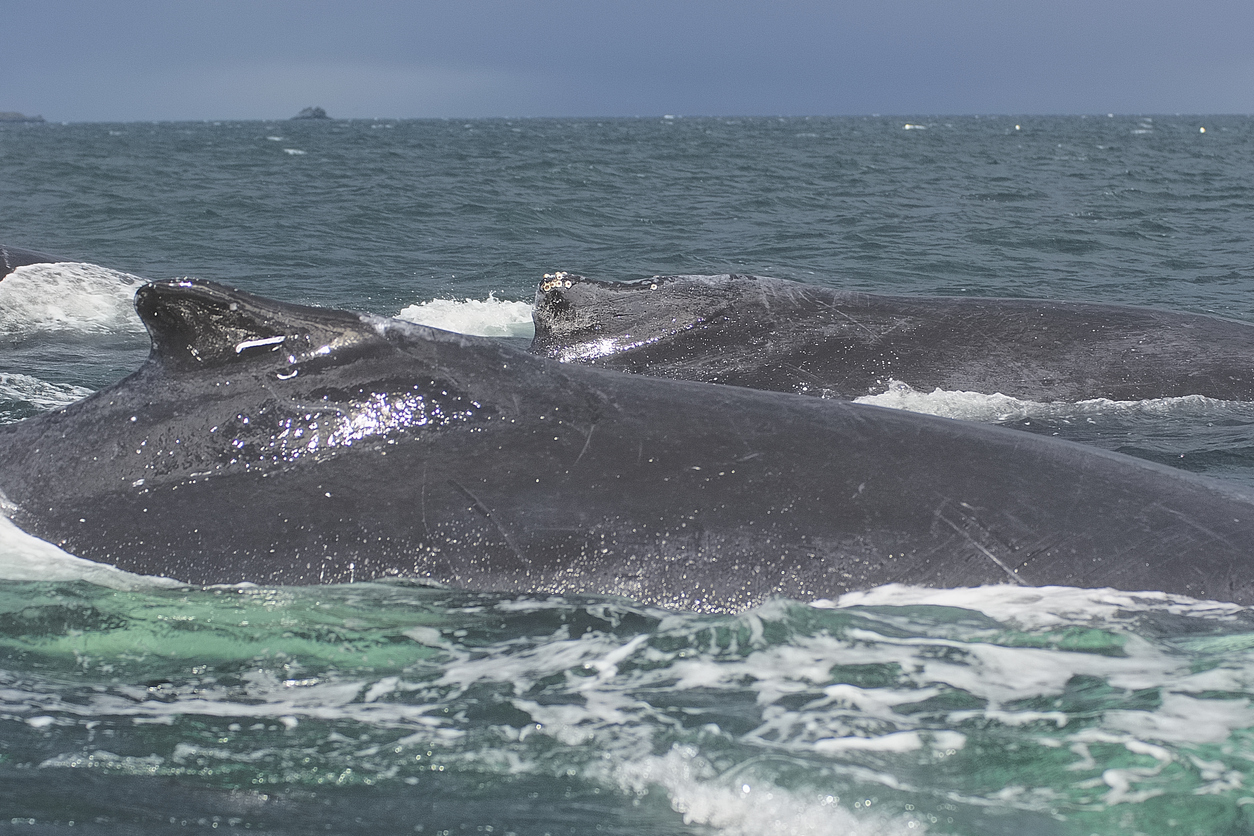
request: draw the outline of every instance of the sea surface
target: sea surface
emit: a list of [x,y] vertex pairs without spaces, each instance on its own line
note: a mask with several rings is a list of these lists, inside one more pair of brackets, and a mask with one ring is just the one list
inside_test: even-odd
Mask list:
[[[847,834],[1254,834],[1254,610],[1152,592],[1004,587],[950,590],[886,587],[821,602],[777,600],[736,616],[668,612],[620,599],[478,594],[401,582],[305,588],[194,588],[85,563],[0,521],[0,832],[134,834],[224,831],[284,834]],[[109,386],[143,363],[149,343],[129,301],[142,281],[192,275],[289,301],[362,310],[526,343],[536,283],[553,269],[622,280],[677,273],[749,273],[872,292],[1060,299],[1134,304],[1254,322],[1254,117],[1097,115],[1084,117],[689,118],[43,124],[0,125],[0,243],[52,252],[72,263],[24,267],[0,282],[0,423],[24,419]],[[1068,438],[1254,487],[1254,405],[1194,397],[1135,402],[1033,403],[990,393],[922,392],[903,379],[863,400]]]

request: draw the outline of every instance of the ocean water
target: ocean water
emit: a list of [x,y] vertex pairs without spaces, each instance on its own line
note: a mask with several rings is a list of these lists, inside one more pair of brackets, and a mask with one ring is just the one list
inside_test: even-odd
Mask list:
[[[1244,834],[1254,830],[1254,611],[1153,593],[995,587],[967,590],[875,589],[824,602],[778,600],[737,616],[658,611],[619,599],[475,594],[397,582],[310,588],[192,588],[85,563],[0,521],[0,832],[149,833],[232,830],[262,833],[767,834]],[[142,280],[186,276],[214,279],[285,300],[349,308],[522,341],[530,335],[530,302],[542,273],[560,269],[613,280],[671,273],[751,273],[874,292],[1032,297],[1127,303],[1254,321],[1254,117],[1083,117],[974,117],[145,123],[0,126],[0,241],[77,260],[23,268],[0,282],[0,421],[18,421],[112,384],[144,361],[148,342],[129,301]],[[921,392],[904,379],[865,401],[1052,434],[1254,486],[1254,405],[1193,398],[1137,402],[1031,403],[989,393]]]

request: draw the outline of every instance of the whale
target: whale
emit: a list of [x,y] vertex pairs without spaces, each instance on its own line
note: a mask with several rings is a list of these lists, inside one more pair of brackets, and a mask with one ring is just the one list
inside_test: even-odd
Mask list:
[[0,281],[19,267],[39,263],[57,263],[67,261],[65,259],[36,251],[0,244]]
[[737,275],[656,277],[635,282],[605,282],[561,272],[547,274],[535,293],[533,352],[540,356],[634,373],[847,399],[882,393],[896,380],[917,389],[997,393],[1028,400],[1073,402],[1099,398],[1124,401],[1199,395],[1227,401],[1254,401],[1254,325],[1211,316],[1118,305],[1021,299],[884,295],[840,290],[786,280]]
[[810,602],[893,582],[943,588],[989,584],[1056,585],[1161,592],[1254,604],[1254,496],[1233,485],[1056,439],[837,400],[627,374],[544,358],[505,344],[371,315],[278,302],[201,279],[146,283],[134,301],[153,343],[149,357],[132,375],[73,404],[0,427],[0,507],[15,526],[80,558],[187,583],[304,585],[397,579],[469,590],[527,594],[612,595],[666,608],[735,613],[777,596]]

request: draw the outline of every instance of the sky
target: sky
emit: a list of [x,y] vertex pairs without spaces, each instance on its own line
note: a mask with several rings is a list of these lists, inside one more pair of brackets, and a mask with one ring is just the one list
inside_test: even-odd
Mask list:
[[62,121],[284,119],[311,105],[342,118],[814,115],[911,114],[1254,113],[1254,3],[1249,0],[782,0],[771,2],[684,0],[448,0],[305,0],[0,0],[0,109]]

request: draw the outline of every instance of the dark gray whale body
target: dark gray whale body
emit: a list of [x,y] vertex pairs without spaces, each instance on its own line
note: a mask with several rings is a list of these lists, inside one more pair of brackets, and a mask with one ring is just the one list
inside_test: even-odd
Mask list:
[[44,253],[0,244],[0,281],[20,266],[41,263],[54,263],[66,261],[64,259]]
[[1033,300],[892,296],[843,291],[784,280],[741,276],[675,276],[628,283],[600,282],[563,273],[548,275],[536,294],[534,353],[556,359],[657,376],[852,399],[885,390],[892,379],[919,389],[998,393],[1036,401],[1135,400],[1195,395],[1234,401],[1254,401],[1254,326],[1213,317],[1123,306]]
[[0,490],[17,525],[84,558],[194,583],[313,584],[392,577],[423,578],[471,590],[623,595],[648,604],[716,611],[738,610],[778,595],[810,600],[893,582],[943,587],[1004,583],[1154,590],[1254,604],[1254,498],[1228,485],[1114,454],[1002,429],[853,404],[738,388],[648,378],[553,362],[497,343],[392,320],[274,302],[207,282],[183,280],[149,284],[137,291],[136,306],[152,336],[152,356],[132,377],[68,407],[0,428]]

